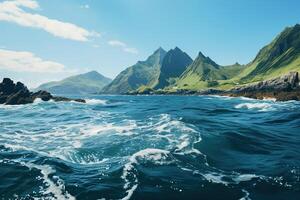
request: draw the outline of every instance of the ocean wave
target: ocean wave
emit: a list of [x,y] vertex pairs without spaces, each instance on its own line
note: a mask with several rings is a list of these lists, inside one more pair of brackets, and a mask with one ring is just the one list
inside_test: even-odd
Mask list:
[[216,95],[205,95],[207,96],[216,98],[224,100],[229,100],[235,98],[235,97],[226,96]]
[[[183,122],[178,120],[174,119],[171,118],[171,115],[167,114],[160,114],[157,119],[157,122],[155,122],[155,118],[150,118],[151,122],[152,121],[150,125],[155,130],[160,133],[163,132],[167,132],[169,133],[173,131],[171,130],[178,129],[183,132],[197,132],[194,128],[189,126]],[[153,122],[154,120],[154,124]]]
[[269,111],[274,110],[274,106],[273,108],[272,104],[268,103],[242,103],[235,106],[236,110],[237,109],[247,108],[245,109],[255,109],[261,111]]
[[85,99],[86,103],[92,105],[107,105],[107,100],[97,99]]
[[148,148],[142,150],[135,153],[129,158],[129,162],[125,164],[121,178],[125,181],[124,187],[123,187],[126,191],[126,196],[121,199],[126,200],[130,199],[134,191],[137,189],[138,185],[138,179],[136,173],[135,165],[142,164],[151,163],[157,165],[167,165],[172,164],[176,162],[175,159],[170,152],[165,150],[159,149],[154,149]]
[[40,98],[36,98],[34,101],[34,104],[38,104],[44,101]]
[[80,137],[81,138],[93,136],[100,134],[104,134],[107,133],[111,134],[113,133],[119,135],[126,136],[130,136],[135,134],[137,134],[132,131],[138,126],[134,120],[127,120],[123,122],[123,124],[116,125],[115,123],[109,123],[98,125],[87,125],[87,127],[84,127],[80,128],[80,132],[82,133]]
[[55,199],[68,200],[73,200],[77,199],[66,191],[64,183],[63,179],[62,181],[58,176],[53,176],[53,179],[57,180],[55,182],[49,178],[50,175],[55,173],[54,169],[48,165],[37,165],[37,164],[21,162],[20,164],[27,167],[31,170],[34,168],[35,169],[39,170],[42,176],[40,178],[43,180],[44,186],[40,188],[40,192],[44,195],[41,199],[48,199],[50,200],[54,198]]
[[155,135],[150,136],[153,137],[161,139],[166,139],[169,143],[171,149],[175,149],[174,153],[179,154],[192,154],[190,153],[202,154],[200,151],[194,148],[194,144],[199,142],[202,140],[200,134],[196,129],[195,127],[189,124],[183,122],[177,119],[173,119],[169,114],[162,114],[155,118],[150,118],[150,123],[147,128],[148,129],[154,130]]
[[266,177],[253,174],[240,174],[238,173],[228,174],[225,172],[220,172],[222,171],[216,172],[212,172],[203,174],[203,173],[196,171],[196,173],[198,173],[202,175],[207,181],[214,183],[218,183],[227,186],[231,184],[238,184],[242,182],[246,182],[250,181],[254,179],[263,179]]
[[242,189],[242,192],[246,193],[244,194],[246,195],[239,199],[240,200],[251,200],[250,196],[249,198],[250,193],[244,189]]

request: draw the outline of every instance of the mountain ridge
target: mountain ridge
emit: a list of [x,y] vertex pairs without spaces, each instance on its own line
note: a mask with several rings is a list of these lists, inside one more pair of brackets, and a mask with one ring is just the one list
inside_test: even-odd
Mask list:
[[[125,87],[120,93],[127,93],[135,90],[139,91],[167,90],[165,91],[188,90],[200,90],[213,88],[224,90],[251,83],[272,79],[283,75],[293,71],[300,72],[300,25],[298,24],[286,28],[274,38],[271,42],[260,49],[254,59],[246,65],[241,65],[237,62],[232,65],[224,66],[218,64],[209,57],[204,55],[201,50],[193,61],[187,54],[177,47],[166,52],[164,56],[159,59],[160,62],[155,64],[155,70],[149,71],[141,69],[143,76],[139,75],[142,79],[148,81],[141,81],[133,87]],[[130,76],[128,79],[123,81],[121,85],[125,86],[129,80],[136,77]],[[117,76],[122,77],[127,75],[122,72]],[[136,71],[141,66],[134,66]],[[144,64],[140,60],[137,64]],[[185,57],[183,62],[179,59]],[[118,89],[113,92],[118,93]],[[148,76],[152,77],[150,79],[146,77]],[[132,68],[128,68],[124,71],[131,69]]]
[[177,47],[175,47],[175,48],[168,51],[165,56],[161,65],[159,77],[158,76],[157,83],[152,87],[155,89],[163,89],[163,88],[168,86],[168,85],[172,84],[173,79],[178,77],[185,71],[187,66],[192,63],[192,60],[189,55]]
[[129,91],[138,89],[140,86],[145,85],[149,85],[153,84],[157,77],[159,72],[159,69],[166,52],[162,47],[160,47],[152,53],[145,61],[138,61],[136,64],[125,69],[117,75],[117,76],[112,82],[102,89],[101,93],[125,93]]
[[89,94],[99,92],[104,86],[110,82],[111,82],[111,79],[104,76],[96,71],[91,71],[89,72],[68,77],[60,81],[54,81],[46,83],[45,83],[34,89],[35,91],[40,90],[45,90],[55,94]]

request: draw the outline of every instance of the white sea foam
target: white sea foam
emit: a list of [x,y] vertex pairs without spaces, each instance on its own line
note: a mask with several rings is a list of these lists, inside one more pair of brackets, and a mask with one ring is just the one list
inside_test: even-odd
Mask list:
[[264,97],[263,100],[265,101],[269,101],[276,102],[278,100],[276,98],[272,98]]
[[242,103],[235,106],[235,108],[239,109],[243,108],[250,109],[255,109],[261,111],[269,111],[273,108],[272,105],[273,104],[267,103]]
[[128,163],[126,163],[123,169],[123,173],[121,177],[125,182],[124,187],[123,187],[126,191],[127,195],[121,200],[126,200],[130,199],[133,193],[136,189],[138,186],[138,181],[137,176],[135,173],[136,170],[134,166],[138,164],[141,164],[147,162],[151,162],[152,164],[159,165],[166,165],[171,164],[176,162],[174,157],[172,156],[170,152],[165,150],[159,149],[154,149],[148,148],[137,152],[130,157]]
[[244,190],[242,190],[245,194],[246,195],[238,200],[251,200],[249,196],[251,194],[249,192],[243,189]]
[[88,125],[87,127],[83,127],[80,129],[82,134],[82,137],[87,137],[94,136],[99,134],[112,133],[120,135],[129,136],[135,134],[137,134],[132,131],[138,126],[134,120],[129,120],[124,123],[125,124],[119,125],[117,125],[113,123],[109,123],[98,125]]
[[34,104],[38,104],[44,101],[40,98],[36,98],[34,101]]
[[260,176],[253,174],[243,174],[239,175],[235,177],[231,178],[237,183],[244,182],[246,181],[249,181],[255,178],[260,178]]
[[87,104],[94,105],[98,105],[96,104],[102,105],[106,105],[107,104],[107,100],[97,99],[87,99],[85,100]]
[[237,173],[233,174],[227,174],[224,172],[212,172],[210,173],[202,174],[200,173],[204,178],[210,182],[222,184],[226,185],[226,186],[230,184],[238,184],[241,182],[245,182],[250,181],[255,178],[263,178],[263,176],[259,176],[254,174],[241,174]]
[[158,122],[152,125],[156,131],[160,132],[158,133],[165,132],[169,132],[167,133],[173,132],[171,131],[175,129],[179,130],[178,129],[183,132],[196,132],[194,129],[187,126],[182,122],[178,120],[171,119],[171,116],[168,114],[161,114],[159,118]]
[[170,152],[165,150],[148,148],[140,151],[134,154],[130,157],[130,162],[135,164],[147,161],[149,161],[154,164],[159,165],[169,164],[174,163],[174,159]]
[[[59,199],[64,200],[64,199],[69,200],[75,200],[76,198],[68,193],[68,191],[66,191],[64,183],[58,176],[52,176],[57,180],[56,183],[52,181],[49,177],[50,174],[54,174],[55,172],[55,170],[48,165],[38,165],[31,163],[26,163],[22,162],[21,164],[22,164],[30,169],[34,168],[40,170],[40,172],[42,175],[41,179],[42,177],[43,182],[45,185],[46,186],[41,189],[42,194],[47,196],[48,195],[52,194],[54,197],[54,199]],[[43,197],[43,199],[53,199],[52,197]]]
[[106,162],[110,160],[107,158],[99,159],[96,155],[92,154],[90,154],[83,156],[79,156],[76,154],[72,153],[71,155],[67,156],[66,155],[66,159],[75,163],[83,164],[84,165],[88,165],[101,164]]
[[224,100],[230,100],[236,97],[225,96],[217,95],[208,95],[206,96],[217,98]]
[[[251,98],[247,97],[237,97],[243,100],[251,101],[255,101],[256,99]],[[235,98],[234,96],[233,98]]]
[[214,173],[209,173],[207,174],[202,174],[203,177],[210,182],[215,183],[223,184],[227,186],[228,184],[228,182],[222,180],[224,176],[225,175]]

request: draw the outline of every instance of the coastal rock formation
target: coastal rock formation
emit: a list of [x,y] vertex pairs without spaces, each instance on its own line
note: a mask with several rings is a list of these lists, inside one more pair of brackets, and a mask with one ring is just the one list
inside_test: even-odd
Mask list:
[[22,83],[17,81],[16,85],[12,80],[8,78],[4,78],[2,82],[1,84],[0,82],[0,104],[14,105],[25,104],[33,103],[35,99],[39,98],[44,101],[54,100],[55,101],[74,101],[78,102],[85,103],[85,100],[81,99],[73,99],[62,97],[58,97],[52,96],[49,92],[40,90],[40,91],[34,93],[29,91],[27,87]]
[[300,93],[299,76],[298,72],[290,72],[289,74],[269,80],[263,81],[258,83],[232,89],[232,90],[221,92],[221,94],[232,96],[243,96],[251,98],[259,99],[270,98],[274,98],[278,101],[295,100],[300,100]]

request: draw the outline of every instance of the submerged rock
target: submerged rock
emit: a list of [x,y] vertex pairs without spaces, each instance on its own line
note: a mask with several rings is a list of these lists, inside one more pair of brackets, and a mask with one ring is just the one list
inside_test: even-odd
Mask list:
[[40,91],[34,93],[29,91],[27,87],[22,83],[17,81],[16,85],[12,80],[8,78],[4,78],[2,82],[1,84],[0,82],[0,104],[14,105],[25,104],[33,103],[35,99],[39,98],[44,101],[54,100],[55,101],[74,101],[78,102],[85,103],[85,100],[81,99],[72,99],[64,97],[58,97],[52,96],[49,92],[40,90]]

